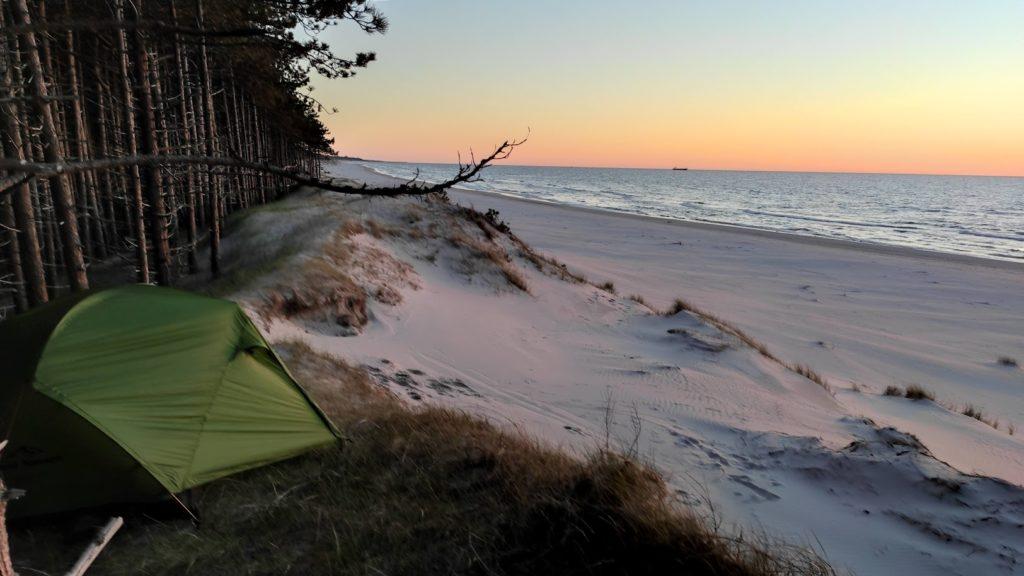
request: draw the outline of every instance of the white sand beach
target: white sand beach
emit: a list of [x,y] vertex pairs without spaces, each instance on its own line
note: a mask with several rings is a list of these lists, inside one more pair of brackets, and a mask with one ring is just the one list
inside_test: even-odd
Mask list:
[[[939,401],[957,409],[972,404],[1003,427],[1024,426],[1024,371],[998,364],[1003,355],[1024,362],[1024,264],[883,245],[849,242],[709,224],[684,222],[545,203],[462,190],[451,193],[454,199],[483,211],[496,208],[519,236],[535,248],[558,258],[596,282],[612,281],[620,295],[639,294],[655,307],[668,307],[679,296],[729,321],[763,342],[784,360],[808,365],[828,379],[846,404],[886,425],[893,425],[921,437],[937,456],[964,472],[995,476],[1024,485],[1024,452],[1020,441],[999,435],[966,445],[963,439],[980,429],[969,419],[935,418],[931,411],[879,402],[845,392],[856,385],[868,392],[880,393],[888,386],[920,385],[934,392]],[[367,180],[382,178],[348,166],[342,173]]]
[[1024,264],[929,252],[902,247],[865,244],[731,227],[674,221],[538,203],[461,190],[452,197],[483,211],[496,208],[517,234],[540,251],[551,254],[597,282],[612,281],[621,295],[638,294],[657,307],[666,307],[679,296],[745,330],[785,360],[809,365],[834,385],[843,404],[886,425],[892,425],[920,437],[938,457],[965,472],[989,475],[1024,485],[1024,454],[1021,439],[991,432],[968,418],[947,419],[929,409],[889,402],[874,402],[866,395],[845,393],[855,385],[867,392],[881,393],[889,384],[901,387],[917,384],[934,392],[938,401],[959,409],[970,403],[1006,428],[1024,426],[1024,370],[1003,366],[997,359],[1006,356],[1024,362]]
[[[323,192],[319,200],[350,218],[392,232],[355,234],[348,241],[363,263],[348,272],[372,294],[386,287],[401,294],[369,302],[369,323],[357,334],[309,322],[272,319],[266,327],[276,340],[299,339],[370,369],[381,383],[411,402],[435,402],[487,416],[554,444],[581,452],[610,440],[649,459],[667,475],[682,500],[707,513],[710,503],[725,522],[743,531],[763,529],[794,542],[819,546],[834,564],[861,574],[1015,574],[1024,558],[1024,430],[1010,435],[1010,425],[1024,426],[1024,369],[998,364],[1000,355],[1024,359],[1024,267],[1007,263],[716,226],[688,224],[531,202],[455,190],[451,199],[482,211],[494,207],[522,241],[588,279],[580,284],[533,264],[510,238],[498,237],[529,293],[510,286],[500,274],[468,255],[430,208],[417,199],[347,198]],[[690,313],[660,314],[678,296],[762,341],[777,361],[757,352],[729,330]],[[342,224],[309,211],[308,221],[293,219],[286,229],[261,232],[270,244],[280,235],[323,236]],[[392,181],[355,162],[336,162],[329,167],[333,176],[378,184]],[[885,387],[916,384],[934,393],[936,402],[883,395]],[[997,428],[959,413],[967,402],[982,410]],[[826,388],[791,369],[797,364],[809,366],[829,382]],[[614,282],[615,293],[597,286]]]

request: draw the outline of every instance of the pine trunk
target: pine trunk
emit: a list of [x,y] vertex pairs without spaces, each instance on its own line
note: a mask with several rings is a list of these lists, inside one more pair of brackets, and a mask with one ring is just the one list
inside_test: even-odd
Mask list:
[[[23,290],[28,306],[35,306],[48,301],[43,263],[37,231],[37,223],[29,183],[23,183],[12,194],[13,226],[20,235],[18,246],[20,252],[19,259],[24,283]],[[21,95],[11,71],[9,58],[12,53],[8,44],[8,39],[6,35],[0,37],[0,81],[11,88],[10,92],[11,100],[0,104],[0,114],[7,137],[4,144],[9,147],[8,156],[21,161],[26,161],[26,144],[23,140],[21,126],[26,125],[20,109],[16,104],[16,97]],[[3,15],[0,11],[0,26],[3,25]]]
[[[174,38],[175,62],[177,73],[178,86],[179,124],[180,136],[184,153],[189,154],[193,153],[192,137],[194,117],[190,112],[192,100],[189,96],[187,88],[188,61],[184,56],[184,52],[179,35],[175,33]],[[195,186],[195,171],[190,164],[186,169],[185,194],[186,212],[185,217],[186,251],[188,274],[195,274],[198,270],[198,265],[196,252],[197,232]],[[170,0],[170,9],[172,22],[177,25],[178,21],[175,1]]]
[[[207,156],[214,157],[216,152],[215,142],[217,133],[215,123],[213,96],[209,68],[206,40],[204,36],[200,36],[200,49],[199,64],[201,77],[204,109],[205,133],[205,148]],[[220,273],[220,265],[219,261],[220,253],[221,216],[219,186],[216,177],[211,173],[209,191],[209,228],[210,264],[211,274],[216,278]],[[197,27],[202,31],[204,26],[203,11],[203,0],[196,0],[196,9]]]
[[[132,166],[129,171],[132,201],[132,218],[136,239],[137,281],[148,285],[150,281],[145,219],[145,209],[143,200],[141,172],[138,166]],[[124,130],[128,156],[138,156],[138,148],[132,81],[129,71],[129,55],[125,30],[122,26],[118,31],[118,45],[121,56],[120,67],[124,113]],[[118,21],[123,23],[123,0],[115,0],[115,9]]]
[[[59,140],[48,91],[44,78],[44,73],[38,46],[26,0],[13,0],[13,4],[17,23],[25,28],[23,48],[31,78],[32,102],[41,122],[41,131],[44,157],[47,162],[58,163],[64,161],[62,145]],[[70,288],[76,291],[86,290],[89,286],[78,228],[75,203],[72,188],[66,176],[60,175],[51,178],[50,182],[54,203],[62,223],[61,233],[65,270]]]

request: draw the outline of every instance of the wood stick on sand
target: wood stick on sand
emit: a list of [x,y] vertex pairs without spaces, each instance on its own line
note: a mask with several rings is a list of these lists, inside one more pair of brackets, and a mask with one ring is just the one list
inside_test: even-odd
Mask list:
[[65,576],[80,576],[85,573],[123,524],[123,519],[120,517],[113,517],[107,523],[97,534],[96,538],[86,549],[79,558],[75,564]]

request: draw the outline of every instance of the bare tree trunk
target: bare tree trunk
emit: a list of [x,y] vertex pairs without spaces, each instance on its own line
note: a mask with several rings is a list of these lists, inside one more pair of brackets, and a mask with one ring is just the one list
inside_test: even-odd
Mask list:
[[[241,122],[238,114],[235,81],[232,73],[230,81],[230,95],[226,85],[224,92],[224,103],[225,117],[227,121],[227,138],[230,147],[236,155],[243,155],[243,148],[240,136],[240,126]],[[247,189],[245,185],[245,169],[236,169],[234,173],[236,206],[240,209],[244,209],[248,207]]]
[[[164,205],[162,176],[159,167],[145,167],[143,173],[146,184],[146,197],[149,204],[147,229],[151,246],[153,250],[157,284],[170,285],[171,281],[169,244],[167,233],[167,219]],[[139,108],[141,115],[141,133],[142,153],[146,155],[158,154],[157,131],[150,80],[149,59],[144,40],[140,27],[134,27],[133,44],[135,75],[137,87]],[[132,22],[140,20],[141,0],[134,0],[130,3],[129,17]]]
[[[47,283],[47,290],[51,300],[59,294],[59,283],[58,270],[63,268],[60,251],[58,247],[57,227],[53,213],[52,195],[50,191],[50,183],[47,179],[38,184],[43,192],[34,196],[39,203],[39,208],[36,212],[40,217],[44,250],[44,267]],[[33,157],[38,157],[35,151]]]
[[[165,104],[163,93],[161,76],[157,57],[151,54],[149,58],[151,82],[151,90],[156,131],[159,136],[158,141],[162,153],[167,153],[170,148],[169,130],[167,124]],[[171,240],[170,235],[170,227],[176,223],[176,216],[178,212],[176,191],[173,172],[162,179],[166,193],[162,196],[165,198],[164,215],[164,233],[169,249]],[[172,258],[169,253],[168,265],[171,265]]]
[[13,276],[13,300],[17,312],[23,312],[28,309],[27,296],[25,292],[25,279],[21,260],[19,236],[15,221],[15,217],[11,198],[0,199],[0,227],[6,231],[7,239],[6,247],[7,251],[7,260]]
[[[206,137],[205,132],[205,112],[203,102],[203,92],[201,88],[193,92],[193,101],[192,108],[194,115],[194,121],[190,123],[191,133],[197,152],[205,152]],[[196,194],[196,210],[197,230],[208,230],[207,217],[209,210],[207,204],[211,182],[208,166],[207,169],[199,173],[198,178],[199,188]]]
[[[205,36],[200,36],[200,70],[204,105],[205,139],[206,155],[212,157],[216,154],[215,142],[217,133],[214,116],[214,107]],[[220,270],[219,258],[220,254],[221,217],[219,188],[216,177],[211,175],[211,184],[208,188],[210,196],[209,201],[209,226],[210,264],[211,274],[215,277],[219,276]],[[201,31],[204,27],[203,0],[196,0],[196,12],[197,26]]]
[[[142,180],[139,168],[133,165],[129,170],[133,201],[133,219],[136,236],[137,281],[145,284],[150,282],[150,275],[147,251],[147,244],[144,205],[142,191]],[[118,32],[118,45],[121,56],[120,65],[124,103],[124,131],[127,142],[128,154],[134,156],[138,154],[132,83],[129,73],[129,58],[126,34],[123,27]],[[123,0],[115,0],[115,10],[118,21],[123,21]]]
[[[47,162],[63,162],[63,150],[59,141],[48,92],[44,79],[44,72],[35,35],[31,27],[32,22],[29,13],[26,0],[13,0],[17,23],[25,27],[23,47],[31,74],[31,81],[33,104],[42,122],[43,152]],[[88,281],[79,234],[74,198],[70,184],[66,176],[58,175],[50,179],[55,204],[63,223],[62,232],[65,267],[70,287],[76,291],[88,289]]]
[[[67,84],[70,90],[69,96],[71,100],[71,118],[67,125],[73,128],[69,136],[66,131],[61,130],[69,140],[67,154],[83,160],[87,158],[85,151],[84,120],[81,105],[74,38],[74,33],[69,29],[64,34],[66,58],[68,74]],[[77,204],[80,215],[80,229],[83,234],[85,256],[92,260],[95,243],[90,225],[88,194],[88,174],[84,172],[76,176],[78,193]],[[70,19],[70,3],[64,0],[64,19]],[[69,142],[73,137],[74,143]]]
[[[24,286],[23,290],[28,306],[35,306],[48,301],[42,258],[37,232],[37,225],[29,183],[24,183],[14,192],[11,202],[13,213],[13,227],[17,229],[20,235],[18,246]],[[0,103],[0,114],[6,134],[5,145],[9,146],[9,156],[20,161],[26,161],[26,144],[22,138],[22,128],[26,123],[13,97],[11,101]],[[8,59],[12,53],[8,44],[8,39],[6,35],[0,37],[0,80],[3,84],[11,87],[10,93],[11,97],[20,96],[21,92],[16,86],[10,67]],[[0,11],[0,27],[4,26],[2,10]]]
[[[177,68],[180,132],[183,146],[187,155],[193,153],[192,134],[194,127],[190,126],[192,115],[190,115],[191,101],[186,89],[188,65],[179,36],[174,34],[175,63]],[[198,270],[198,265],[196,253],[197,232],[195,186],[195,170],[191,165],[187,167],[185,195],[186,207],[186,253],[188,273],[195,274]],[[177,26],[178,20],[175,2],[170,0],[170,11],[173,24]]]
[[[109,100],[110,100],[109,87],[100,67],[100,38],[96,37],[94,47],[93,72],[97,86],[97,92],[95,122],[97,137],[97,152],[100,158],[106,158],[110,156],[108,127],[107,120],[110,109]],[[115,188],[113,178],[110,171],[103,171],[100,176],[100,194],[103,199],[103,217],[106,223],[106,234],[114,245],[115,252],[117,249],[116,241],[119,232],[117,224],[117,218],[114,203]]]

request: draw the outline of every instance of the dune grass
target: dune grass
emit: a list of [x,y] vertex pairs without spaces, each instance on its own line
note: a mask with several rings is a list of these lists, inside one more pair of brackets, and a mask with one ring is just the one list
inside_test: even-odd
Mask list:
[[906,388],[904,395],[906,399],[917,400],[935,401],[935,396],[931,391],[917,384],[912,384]]
[[[203,522],[197,527],[185,518],[155,520],[133,515],[89,574],[208,575],[235,574],[481,574],[648,574],[731,575],[834,574],[826,562],[808,551],[760,537],[752,540],[720,533],[716,527],[679,507],[659,475],[650,467],[609,450],[598,450],[581,460],[459,412],[436,408],[408,408],[377,386],[364,371],[295,343],[279,347],[298,379],[349,439],[343,445],[221,480],[196,491],[191,502]],[[24,573],[60,573],[62,566],[44,564],[45,550],[69,544],[57,532],[15,531],[14,554]]]
[[484,239],[476,238],[459,229],[455,229],[448,236],[448,241],[451,246],[465,250],[468,256],[465,262],[467,272],[471,274],[476,273],[477,269],[476,262],[488,262],[499,272],[508,284],[526,293],[530,294],[530,289],[525,276],[516,266],[511,257],[505,249],[493,240],[494,236],[488,236]]
[[832,394],[833,393],[831,386],[824,377],[807,365],[801,364],[794,364],[789,366],[791,370],[813,382]]
[[[961,412],[964,415],[979,421],[997,430],[1000,430],[1000,423],[998,419],[988,417],[983,410],[971,404],[966,404]],[[1010,435],[1013,435],[1014,431],[1011,423],[1008,429]]]
[[[769,360],[782,363],[761,341],[757,340],[742,330],[719,317],[704,310],[700,309],[683,299],[677,298],[669,308],[661,313],[665,316],[672,316],[684,312],[693,314],[724,332],[731,334]],[[794,367],[784,364],[795,371]]]
[[692,314],[722,331],[732,335],[767,359],[777,363],[791,371],[815,383],[830,394],[835,395],[832,387],[824,377],[806,364],[785,362],[772,353],[765,344],[734,325],[719,317],[695,306],[682,298],[677,298],[669,308],[661,313],[665,316],[671,316],[684,312]]
[[627,297],[632,301],[635,302],[643,306],[650,307],[650,306],[643,296],[638,294],[632,294]]

